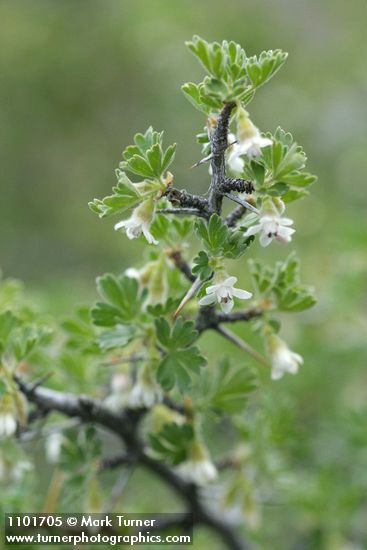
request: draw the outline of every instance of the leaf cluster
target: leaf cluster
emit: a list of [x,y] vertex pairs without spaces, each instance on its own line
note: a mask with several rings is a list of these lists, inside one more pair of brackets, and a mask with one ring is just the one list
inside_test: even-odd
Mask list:
[[[245,237],[243,233],[240,229],[233,230],[226,225],[218,214],[212,214],[208,222],[202,219],[197,220],[195,224],[195,229],[197,236],[201,239],[206,250],[212,256],[218,256],[230,259],[236,259],[243,255],[243,254],[254,239],[251,237]],[[202,268],[206,270],[205,257],[200,253],[195,261],[196,265],[195,268],[198,274],[202,272]]]
[[268,133],[265,135],[274,141],[271,146],[267,147],[262,150],[262,155],[259,159],[246,163],[244,171],[246,177],[255,182],[256,190],[260,195],[280,196],[284,202],[289,202],[309,194],[306,188],[315,182],[317,177],[305,171],[305,167],[307,159],[303,148],[294,141],[292,134],[278,127],[274,134]]
[[25,320],[14,314],[11,310],[7,310],[0,314],[0,357],[5,356],[9,358],[14,358],[17,362],[25,359],[38,346],[45,344],[49,341],[52,332],[49,328],[32,321]]
[[275,266],[270,266],[262,265],[258,260],[249,260],[249,268],[253,283],[259,295],[265,297],[271,297],[274,302],[275,308],[281,311],[295,312],[304,310],[313,306],[316,301],[313,288],[300,283],[300,262],[292,252],[284,262],[276,262]]
[[[134,136],[134,145],[127,146],[123,152],[123,160],[116,171],[117,181],[117,185],[113,187],[113,194],[102,199],[95,199],[89,203],[90,209],[102,218],[123,212],[138,205],[142,201],[150,196],[156,195],[162,187],[164,174],[174,159],[176,144],[172,144],[164,151],[162,142],[163,138],[163,132],[155,132],[152,127],[149,127],[145,134],[139,133]],[[127,172],[144,177],[144,181],[137,183],[132,182],[125,172]]]
[[196,386],[194,399],[198,407],[205,410],[210,409],[219,414],[232,414],[240,412],[244,410],[249,396],[257,387],[257,380],[253,371],[246,366],[236,367],[232,366],[227,358],[213,368],[209,368],[203,370]]
[[192,40],[185,44],[200,62],[208,74],[201,83],[197,84],[190,82],[183,85],[182,90],[190,102],[198,109],[206,113],[220,110],[224,102],[239,101],[247,103],[252,99],[257,88],[269,80],[276,73],[286,60],[287,54],[279,50],[271,50],[263,52],[258,56],[247,57],[245,52],[240,45],[232,41],[214,42],[210,43],[195,35]]

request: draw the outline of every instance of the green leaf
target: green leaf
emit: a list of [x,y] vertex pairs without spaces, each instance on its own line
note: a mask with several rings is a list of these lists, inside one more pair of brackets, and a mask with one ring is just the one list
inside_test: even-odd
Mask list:
[[229,229],[222,221],[219,215],[213,214],[210,218],[209,223],[202,219],[197,220],[195,227],[197,235],[201,238],[206,249],[213,255],[220,255],[223,251],[224,246],[227,238]]
[[171,390],[176,383],[182,392],[191,384],[191,373],[199,373],[201,368],[206,362],[205,358],[201,355],[199,349],[191,344],[196,340],[198,334],[192,322],[185,322],[181,317],[177,319],[171,329],[167,321],[161,317],[155,321],[156,330],[158,342],[164,351],[164,355],[159,365],[157,375],[158,381],[164,389]]
[[249,394],[253,392],[257,386],[257,380],[252,370],[246,366],[237,368],[232,367],[228,360],[224,360],[217,366],[205,369],[201,375],[198,384],[197,390],[199,406],[206,409],[210,408],[217,412],[231,414],[244,411]]
[[199,37],[199,36],[195,35],[192,40],[185,43],[186,45],[200,61],[205,69],[210,73],[211,71],[211,56],[210,47],[209,43]]
[[[257,191],[263,195],[280,196],[284,202],[289,202],[305,196],[308,192],[305,188],[316,182],[317,177],[304,171],[307,158],[302,148],[293,139],[292,135],[278,127],[273,135],[267,132],[266,136],[272,139],[272,145],[263,149],[261,158],[258,162],[264,166],[265,170],[265,178],[262,184],[255,177]],[[245,176],[253,178],[252,165],[245,167]]]
[[304,197],[308,195],[308,191],[307,191],[303,189],[297,190],[293,189],[288,191],[284,194],[283,193],[282,198],[283,202],[287,203]]
[[161,174],[161,167],[162,149],[160,145],[161,144],[154,144],[147,152],[147,158],[148,160],[154,176],[158,177],[159,178]]
[[311,174],[304,172],[295,171],[290,173],[283,176],[283,182],[290,184],[291,186],[300,187],[304,187],[314,184],[317,179],[317,177]]
[[123,276],[117,277],[111,274],[106,274],[97,279],[97,289],[100,295],[105,301],[104,303],[97,303],[92,309],[91,313],[94,324],[101,326],[113,326],[119,323],[125,323],[133,320],[140,314],[140,310],[146,294],[140,292],[138,283],[136,279]]
[[171,313],[176,310],[182,298],[175,299],[171,297],[163,304],[153,304],[155,305],[149,304],[147,307],[147,312],[154,317],[160,317]]
[[164,173],[173,161],[175,156],[176,144],[171,144],[166,150],[161,161],[161,173]]
[[211,277],[213,273],[213,268],[209,264],[209,258],[205,251],[200,251],[197,256],[193,259],[194,265],[192,271],[196,276],[200,276],[201,280],[205,280]]
[[300,311],[313,306],[316,302],[313,288],[300,283],[300,266],[299,261],[292,252],[284,262],[277,262],[274,267],[268,266],[264,266],[258,261],[251,260],[249,263],[250,272],[257,290],[260,295],[270,295],[274,302],[276,309],[283,311]]
[[130,208],[137,205],[143,198],[123,171],[118,171],[118,183],[113,189],[113,195],[107,196],[102,200],[96,199],[88,204],[92,211],[98,214],[101,219],[118,213],[121,213]]
[[174,465],[176,465],[182,462],[187,458],[189,445],[194,440],[194,432],[191,424],[185,424],[179,425],[175,423],[171,423],[163,426],[162,430],[157,434],[150,434],[149,438],[152,450],[160,457]]
[[155,131],[150,126],[144,134],[136,134],[134,137],[135,145],[126,147],[123,153],[123,157],[124,161],[120,165],[122,169],[127,170],[144,177],[159,180],[173,160],[176,146],[176,144],[169,146],[166,151],[163,151],[162,144],[163,132],[159,133]]
[[131,171],[135,174],[140,175],[144,177],[154,177],[155,175],[154,171],[151,167],[147,160],[143,157],[139,155],[134,155],[126,161],[122,162],[121,166],[123,169]]
[[121,348],[125,347],[134,337],[136,333],[136,329],[131,325],[117,324],[113,329],[106,331],[102,332],[98,337],[98,342],[100,347],[102,351],[107,351],[112,349]]
[[19,361],[24,359],[34,350],[36,346],[47,341],[52,333],[51,329],[34,325],[25,325],[17,328],[12,337],[11,344],[11,349],[14,354],[15,358]]
[[200,111],[208,114],[210,110],[208,106],[203,105],[200,92],[200,86],[196,84],[190,82],[184,84],[181,88],[186,97],[194,107]]
[[10,335],[13,329],[17,326],[21,324],[21,321],[12,312],[8,310],[0,314],[0,351],[5,348]]
[[280,50],[269,50],[261,53],[259,57],[253,56],[247,59],[245,65],[246,72],[255,87],[259,87],[271,79],[284,63],[288,54]]
[[[196,221],[195,230],[197,234],[202,241],[207,251],[214,256],[222,256],[233,259],[241,256],[254,239],[252,237],[246,238],[242,231],[230,229],[222,220],[220,216],[216,214],[212,214],[210,218],[209,223],[201,219]],[[204,257],[200,257],[197,261],[205,261]]]
[[267,290],[271,288],[272,284],[273,276],[273,270],[268,266],[262,265],[260,261],[251,259],[248,262],[249,269],[253,284],[253,285],[257,290],[259,294],[264,294]]
[[236,259],[243,255],[247,249],[254,240],[254,236],[246,237],[244,236],[244,232],[241,230],[234,231],[229,231],[227,240],[225,244],[224,251],[224,257],[232,259]]

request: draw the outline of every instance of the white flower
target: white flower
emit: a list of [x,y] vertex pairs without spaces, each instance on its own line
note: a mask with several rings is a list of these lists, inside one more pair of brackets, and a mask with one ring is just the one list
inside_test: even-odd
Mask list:
[[228,133],[228,140],[229,146],[227,150],[227,162],[229,167],[233,172],[237,173],[241,173],[244,168],[244,161],[241,157],[241,148],[237,142],[236,137],[233,133]]
[[236,119],[237,127],[237,144],[230,153],[228,160],[229,166],[239,168],[240,164],[237,159],[241,155],[247,155],[250,159],[259,157],[261,154],[261,149],[272,144],[272,140],[270,138],[262,137],[260,131],[252,122],[247,111],[240,105],[237,109],[237,115]]
[[256,233],[260,233],[260,244],[264,247],[268,246],[275,237],[279,242],[287,243],[291,241],[291,236],[296,230],[288,226],[293,225],[293,220],[289,218],[282,218],[278,213],[267,212],[260,216],[258,224],[254,225],[247,229],[245,236],[255,235]]
[[149,230],[151,224],[154,216],[154,204],[151,199],[147,199],[134,209],[131,217],[118,223],[114,227],[116,231],[122,228],[126,229],[126,234],[129,239],[133,239],[139,237],[142,233],[149,244],[158,244]]
[[58,460],[60,455],[63,439],[62,433],[57,432],[52,432],[46,440],[45,445],[46,459],[47,457],[48,462],[52,463],[56,463]]
[[134,386],[129,397],[129,408],[151,408],[156,403],[162,401],[163,395],[162,390],[155,380],[154,375],[150,367],[145,367],[140,370],[137,382]]
[[15,416],[10,411],[6,411],[0,412],[0,439],[12,436],[16,432],[17,424]]
[[217,469],[210,459],[205,447],[199,441],[194,441],[191,447],[190,452],[189,459],[181,463],[178,467],[178,471],[186,480],[201,486],[205,485],[215,480],[218,474]]
[[242,299],[248,299],[252,297],[252,293],[245,290],[234,288],[234,284],[238,281],[236,277],[231,276],[221,280],[217,284],[211,285],[206,288],[206,296],[205,296],[199,300],[199,305],[204,306],[215,304],[217,301],[220,305],[222,310],[226,313],[232,310],[234,303],[233,296]]
[[302,356],[290,350],[285,342],[275,334],[268,335],[267,343],[270,355],[271,356],[272,368],[271,378],[274,380],[278,380],[287,372],[295,375],[298,371],[299,366],[304,362]]

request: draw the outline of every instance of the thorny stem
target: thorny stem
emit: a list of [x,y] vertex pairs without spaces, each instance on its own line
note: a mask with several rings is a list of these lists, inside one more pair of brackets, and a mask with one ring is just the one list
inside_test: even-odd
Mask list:
[[223,196],[221,189],[226,177],[225,162],[225,151],[228,145],[228,134],[229,122],[232,110],[235,106],[235,102],[231,102],[225,104],[219,116],[215,130],[210,137],[211,143],[212,157],[211,161],[212,173],[211,182],[208,201],[211,212],[220,214],[221,212]]
[[161,209],[157,209],[156,212],[162,214],[166,214],[185,215],[194,215],[202,217],[206,217],[202,211],[197,208],[163,208]]
[[175,492],[185,503],[189,512],[193,514],[193,523],[197,525],[203,525],[208,527],[216,533],[230,550],[250,550],[249,546],[237,533],[234,528],[213,511],[208,509],[202,502],[196,486],[184,480],[171,468],[150,456],[145,452],[143,444],[138,437],[138,425],[145,411],[133,411],[128,409],[117,413],[108,410],[103,404],[88,397],[75,395],[41,387],[34,387],[30,384],[25,383],[17,374],[14,378],[19,388],[29,401],[50,411],[57,411],[67,416],[80,418],[83,422],[94,423],[112,432],[120,438],[126,446],[127,452],[123,459],[111,459],[111,467],[116,467],[120,461],[131,466],[131,462],[125,457],[133,457],[133,462],[145,468],[158,477]]
[[[194,195],[189,193],[185,190],[181,190],[171,187],[166,190],[165,195],[168,199],[174,206],[178,206],[182,208],[186,208],[198,210],[201,216],[209,217],[208,205],[208,201],[204,198],[198,195]],[[190,214],[194,213],[191,210]]]

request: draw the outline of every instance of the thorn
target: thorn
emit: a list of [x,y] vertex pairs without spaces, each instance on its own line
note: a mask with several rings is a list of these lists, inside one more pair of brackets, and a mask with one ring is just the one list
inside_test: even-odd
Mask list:
[[259,210],[248,202],[236,196],[229,193],[223,193],[223,195],[234,202],[238,203],[239,204],[245,208],[248,209],[257,214],[259,214]]
[[203,158],[194,164],[190,167],[191,169],[199,166],[209,161],[213,158],[213,154],[212,156],[211,154],[206,157]]
[[30,390],[33,392],[36,389],[40,386],[44,384],[50,377],[54,375],[54,372],[51,372],[47,373],[43,376],[31,384]]
[[214,329],[227,339],[249,354],[260,363],[268,368],[271,368],[271,364],[267,359],[248,344],[234,333],[221,325],[219,325]]
[[[194,164],[190,167],[191,169],[199,166],[203,164],[212,160],[213,156],[212,154],[209,155],[203,158]],[[226,150],[237,142],[237,140],[236,140],[229,144],[228,144],[224,151]]]
[[198,277],[197,277],[190,288],[185,295],[179,305],[174,314],[175,319],[185,306],[188,301],[196,294],[202,285],[205,281],[203,281]]

